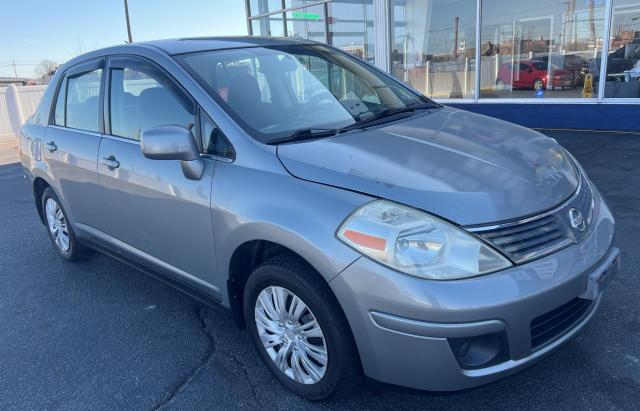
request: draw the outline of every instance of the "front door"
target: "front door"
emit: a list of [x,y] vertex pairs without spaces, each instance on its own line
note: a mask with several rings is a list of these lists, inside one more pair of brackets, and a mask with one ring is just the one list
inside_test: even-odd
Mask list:
[[108,63],[108,83],[110,87],[106,133],[101,142],[98,158],[98,172],[102,189],[99,230],[122,252],[155,268],[210,290],[215,270],[215,262],[210,200],[214,160],[205,159],[205,169],[201,179],[193,180],[185,178],[178,160],[152,160],[143,156],[140,145],[140,133],[147,129],[163,125],[180,125],[195,130],[196,114],[195,105],[191,98],[159,68],[146,60],[127,58],[113,58]]

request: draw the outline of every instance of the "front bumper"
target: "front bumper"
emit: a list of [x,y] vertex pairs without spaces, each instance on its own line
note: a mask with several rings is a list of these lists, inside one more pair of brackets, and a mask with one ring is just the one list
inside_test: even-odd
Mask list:
[[[357,260],[330,283],[350,323],[365,373],[368,377],[384,382],[419,389],[438,391],[459,390],[491,382],[527,367],[571,338],[591,319],[598,307],[604,286],[616,273],[619,263],[619,250],[613,246],[614,224],[611,212],[598,194],[599,212],[591,223],[588,235],[579,243],[537,260],[489,275],[464,280],[432,281],[405,275],[382,266],[364,257]],[[486,335],[499,336],[503,348],[502,355],[485,366],[466,366],[460,360],[459,341]],[[539,345],[532,332],[534,323],[553,317],[560,307],[570,305],[576,300],[585,308],[553,333],[552,338]]]

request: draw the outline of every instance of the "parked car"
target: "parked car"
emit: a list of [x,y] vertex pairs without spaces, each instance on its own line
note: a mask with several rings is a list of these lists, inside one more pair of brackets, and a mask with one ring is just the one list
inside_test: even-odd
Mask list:
[[577,161],[553,139],[523,127],[435,103],[373,67],[333,47],[308,41],[250,37],[167,40],[116,46],[78,56],[57,70],[34,116],[22,129],[20,143],[21,162],[39,214],[57,253],[66,261],[80,261],[98,249],[206,302],[224,305],[239,326],[246,327],[264,364],[285,387],[305,398],[317,400],[350,392],[363,374],[376,380],[424,390],[459,390],[494,381],[531,365],[569,340],[595,315],[604,288],[619,268],[619,250],[613,246],[614,220],[604,200]]
[[[587,59],[575,54],[571,54],[561,55],[555,54],[551,56],[551,62],[555,67],[559,67],[567,72],[571,73],[572,81],[571,87],[578,87],[583,86],[586,75],[591,73],[591,64]],[[548,56],[541,56],[537,59],[546,63],[550,60]]]
[[548,62],[541,60],[532,60],[513,63],[505,63],[500,66],[496,83],[499,88],[503,88],[510,84],[513,88],[536,89],[551,89],[560,88],[564,89],[569,87],[573,87],[573,75],[568,71],[553,65],[551,74],[548,73],[549,66]]
[[[606,77],[606,81],[625,81],[624,72],[633,69],[636,64],[640,59],[640,38],[636,38],[632,42],[625,44],[610,52],[607,59]],[[594,83],[598,83],[600,74],[599,71],[601,64],[602,57],[599,55],[592,62],[592,71],[594,74]]]

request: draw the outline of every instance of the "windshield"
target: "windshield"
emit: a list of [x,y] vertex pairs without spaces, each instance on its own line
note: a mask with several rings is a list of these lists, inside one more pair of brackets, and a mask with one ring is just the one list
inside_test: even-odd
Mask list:
[[178,56],[178,60],[235,120],[250,134],[260,141],[267,143],[289,136],[300,130],[329,129],[343,128],[390,111],[423,104],[435,104],[356,59],[343,53],[322,45],[289,45],[287,46],[257,47],[201,52]]

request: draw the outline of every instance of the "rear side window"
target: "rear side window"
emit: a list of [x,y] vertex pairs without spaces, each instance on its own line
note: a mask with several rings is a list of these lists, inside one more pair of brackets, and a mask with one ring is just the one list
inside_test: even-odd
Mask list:
[[195,120],[195,111],[193,102],[177,87],[175,83],[159,70],[145,64],[141,64],[134,68],[116,68],[111,70],[110,110],[111,134],[122,137],[139,140],[142,132],[150,128],[166,125],[180,125],[193,131]]
[[[66,86],[65,93],[59,93],[59,97],[64,94],[62,98],[66,99],[65,111],[64,118],[66,127],[95,132],[99,132],[99,119],[100,87],[101,83],[102,69],[98,69],[93,71],[76,76],[67,78],[62,85]],[[61,125],[58,119],[58,101],[56,105],[56,120],[55,124]]]

